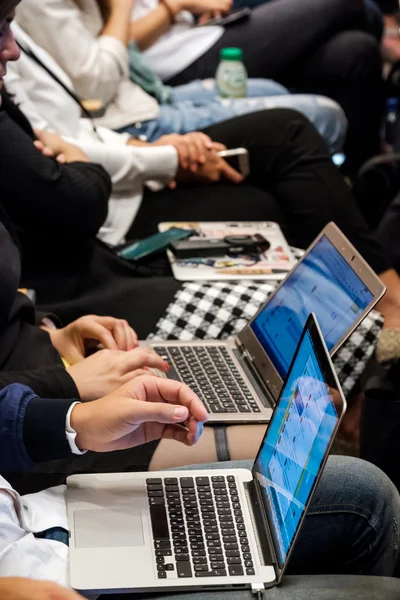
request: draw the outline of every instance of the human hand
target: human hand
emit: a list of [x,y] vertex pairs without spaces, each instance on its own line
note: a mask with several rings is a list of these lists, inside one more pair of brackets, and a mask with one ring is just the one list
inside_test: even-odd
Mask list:
[[89,161],[85,153],[78,147],[66,141],[57,134],[52,132],[35,129],[34,132],[37,138],[34,142],[35,147],[46,156],[54,158],[60,163],[67,163],[79,161],[80,162],[89,162]]
[[154,368],[166,373],[170,367],[162,358],[149,348],[138,348],[127,352],[108,350],[102,350],[68,368],[68,372],[77,386],[80,396],[83,401],[95,400],[112,392],[132,379],[143,374],[143,370]]
[[193,182],[204,183],[214,183],[226,180],[237,184],[242,182],[244,178],[239,172],[234,169],[221,157],[219,155],[217,150],[213,148],[213,149],[209,151],[206,157],[206,162],[200,166],[196,173],[191,173],[187,171],[179,171],[175,181],[187,183]]
[[1,600],[85,600],[71,589],[64,588],[52,582],[42,581],[34,581],[29,579],[19,578],[0,578],[0,596]]
[[177,151],[179,159],[179,167],[183,170],[189,169],[193,172],[197,171],[200,165],[205,164],[208,151],[213,148],[213,142],[208,136],[200,132],[192,132],[184,135],[174,134],[166,135],[161,137],[155,142],[153,142],[152,146],[172,145]]
[[159,439],[173,439],[188,446],[194,445],[198,440],[203,430],[203,423],[208,420],[207,412],[202,402],[189,387],[178,381],[147,376],[137,378],[105,397],[85,404],[76,404],[71,413],[71,426],[77,433],[76,444],[80,449],[98,452],[106,452],[135,447]]
[[177,13],[181,10],[187,10],[193,14],[214,13],[228,14],[231,12],[233,5],[233,0],[169,0],[169,2],[174,4],[178,4],[178,8]]
[[102,317],[94,315],[88,315],[80,318],[64,328],[58,329],[46,329],[50,335],[51,341],[62,357],[72,365],[86,358],[87,349],[96,349],[101,343],[105,349],[127,351],[135,349],[138,345],[138,339],[136,333],[129,325],[127,321],[110,317]]

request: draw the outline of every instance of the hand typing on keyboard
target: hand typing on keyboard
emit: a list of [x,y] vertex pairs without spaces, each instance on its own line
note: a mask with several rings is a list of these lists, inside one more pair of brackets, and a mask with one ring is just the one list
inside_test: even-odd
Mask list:
[[189,446],[194,445],[198,440],[203,430],[203,425],[207,420],[207,413],[202,402],[185,384],[177,381],[147,376],[137,378],[110,394],[95,401],[79,404],[74,407],[71,414],[71,426],[77,433],[76,443],[80,449],[104,452],[131,448],[160,438],[173,439]]

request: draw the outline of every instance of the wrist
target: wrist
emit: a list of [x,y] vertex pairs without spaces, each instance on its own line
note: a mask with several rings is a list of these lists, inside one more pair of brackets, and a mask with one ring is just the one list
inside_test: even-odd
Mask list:
[[88,421],[86,416],[87,410],[88,405],[77,403],[73,408],[70,415],[70,426],[76,433],[75,443],[80,451],[84,451],[89,449],[89,442],[85,438],[85,425]]

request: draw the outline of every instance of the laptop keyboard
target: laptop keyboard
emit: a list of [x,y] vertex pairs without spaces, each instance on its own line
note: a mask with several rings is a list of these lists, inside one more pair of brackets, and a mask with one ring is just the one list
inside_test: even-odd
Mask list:
[[155,559],[159,579],[194,577],[198,578],[254,575],[255,571],[237,488],[235,476],[150,478],[146,480],[154,543]]
[[261,412],[252,394],[225,346],[205,346],[184,346],[152,347],[155,351],[174,368],[180,380],[187,384],[199,397],[203,402],[209,413],[244,413]]

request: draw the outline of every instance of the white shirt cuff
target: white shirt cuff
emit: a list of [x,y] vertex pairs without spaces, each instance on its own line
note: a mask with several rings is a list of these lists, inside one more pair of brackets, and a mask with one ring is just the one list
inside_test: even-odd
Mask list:
[[71,415],[73,408],[78,404],[82,404],[79,402],[74,402],[70,407],[67,413],[66,418],[65,428],[67,441],[68,441],[71,451],[75,455],[82,455],[86,453],[86,450],[82,451],[77,447],[76,443],[76,439],[77,433],[71,426]]

